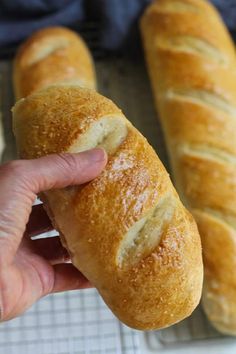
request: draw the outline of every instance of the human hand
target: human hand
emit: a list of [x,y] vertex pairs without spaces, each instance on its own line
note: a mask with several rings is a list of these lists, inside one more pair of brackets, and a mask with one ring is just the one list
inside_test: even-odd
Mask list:
[[30,236],[48,228],[50,222],[40,206],[36,206],[30,217],[33,203],[38,193],[47,190],[85,183],[96,177],[103,169],[107,161],[105,152],[101,149],[96,149],[78,154],[70,154],[52,155],[33,160],[19,160],[8,163],[0,167],[0,320],[8,320],[20,314],[33,304],[36,300],[48,294],[61,291],[84,288],[90,286],[88,281],[71,263],[65,263],[67,259],[66,251],[61,245],[58,237],[35,240],[31,240]]

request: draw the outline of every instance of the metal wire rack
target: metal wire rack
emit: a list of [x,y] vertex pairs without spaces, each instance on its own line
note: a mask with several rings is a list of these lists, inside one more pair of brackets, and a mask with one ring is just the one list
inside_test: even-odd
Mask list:
[[44,298],[37,303],[22,316],[0,325],[0,353],[17,354],[98,354],[139,354],[139,338],[137,333],[124,326],[115,319],[113,315],[100,298],[95,289],[91,289],[80,291],[73,291],[69,293],[63,293],[51,295]]

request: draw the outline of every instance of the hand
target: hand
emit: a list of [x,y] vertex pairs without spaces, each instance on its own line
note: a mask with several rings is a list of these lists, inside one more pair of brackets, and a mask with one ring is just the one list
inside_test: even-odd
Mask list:
[[47,190],[85,183],[96,177],[102,170],[106,163],[106,153],[101,149],[95,149],[78,154],[72,154],[52,155],[34,160],[19,160],[8,163],[0,167],[0,320],[10,319],[20,314],[33,304],[36,300],[50,293],[87,287],[89,283],[77,269],[71,263],[64,263],[67,259],[66,251],[61,246],[58,237],[31,241],[30,237],[40,231],[45,231],[50,224],[41,206],[37,206],[33,213],[26,229],[33,203],[38,193]]

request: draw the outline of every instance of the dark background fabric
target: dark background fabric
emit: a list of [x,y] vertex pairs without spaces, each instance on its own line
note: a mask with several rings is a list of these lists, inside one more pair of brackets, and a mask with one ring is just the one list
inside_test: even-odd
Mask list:
[[[77,28],[82,24],[89,21],[96,21],[99,27],[99,44],[101,48],[109,51],[118,50],[131,41],[135,41],[138,31],[137,20],[144,9],[152,0],[0,0],[0,49],[11,47],[17,44],[28,36],[34,31],[43,27],[55,25],[62,25]],[[227,25],[236,40],[236,0],[211,0],[220,11]]]

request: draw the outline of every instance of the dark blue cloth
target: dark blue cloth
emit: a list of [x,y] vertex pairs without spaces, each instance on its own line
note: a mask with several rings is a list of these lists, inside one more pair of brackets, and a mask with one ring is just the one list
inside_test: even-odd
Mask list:
[[[137,33],[137,20],[147,4],[152,0],[0,0],[0,48],[9,45],[15,44],[22,40],[36,30],[43,27],[53,25],[65,25],[72,26],[84,21],[88,21],[95,18],[100,24],[100,42],[101,48],[111,50],[116,50],[122,47],[125,42],[129,39],[132,32]],[[211,0],[218,8],[222,14],[225,21],[231,31],[236,32],[236,0]]]
[[236,0],[211,0],[212,3],[217,7],[221,14],[225,22],[230,30],[235,33],[236,31]]
[[137,20],[144,9],[152,0],[93,0],[94,8],[99,9],[102,27],[101,38],[101,46],[106,49],[115,49],[120,48],[129,36],[136,24]]
[[69,25],[77,21],[81,21],[84,17],[84,13],[83,0],[53,0],[49,1],[43,0],[0,0],[0,47],[9,44],[17,43],[22,40],[34,31],[40,28],[48,26],[60,24],[61,25]]

